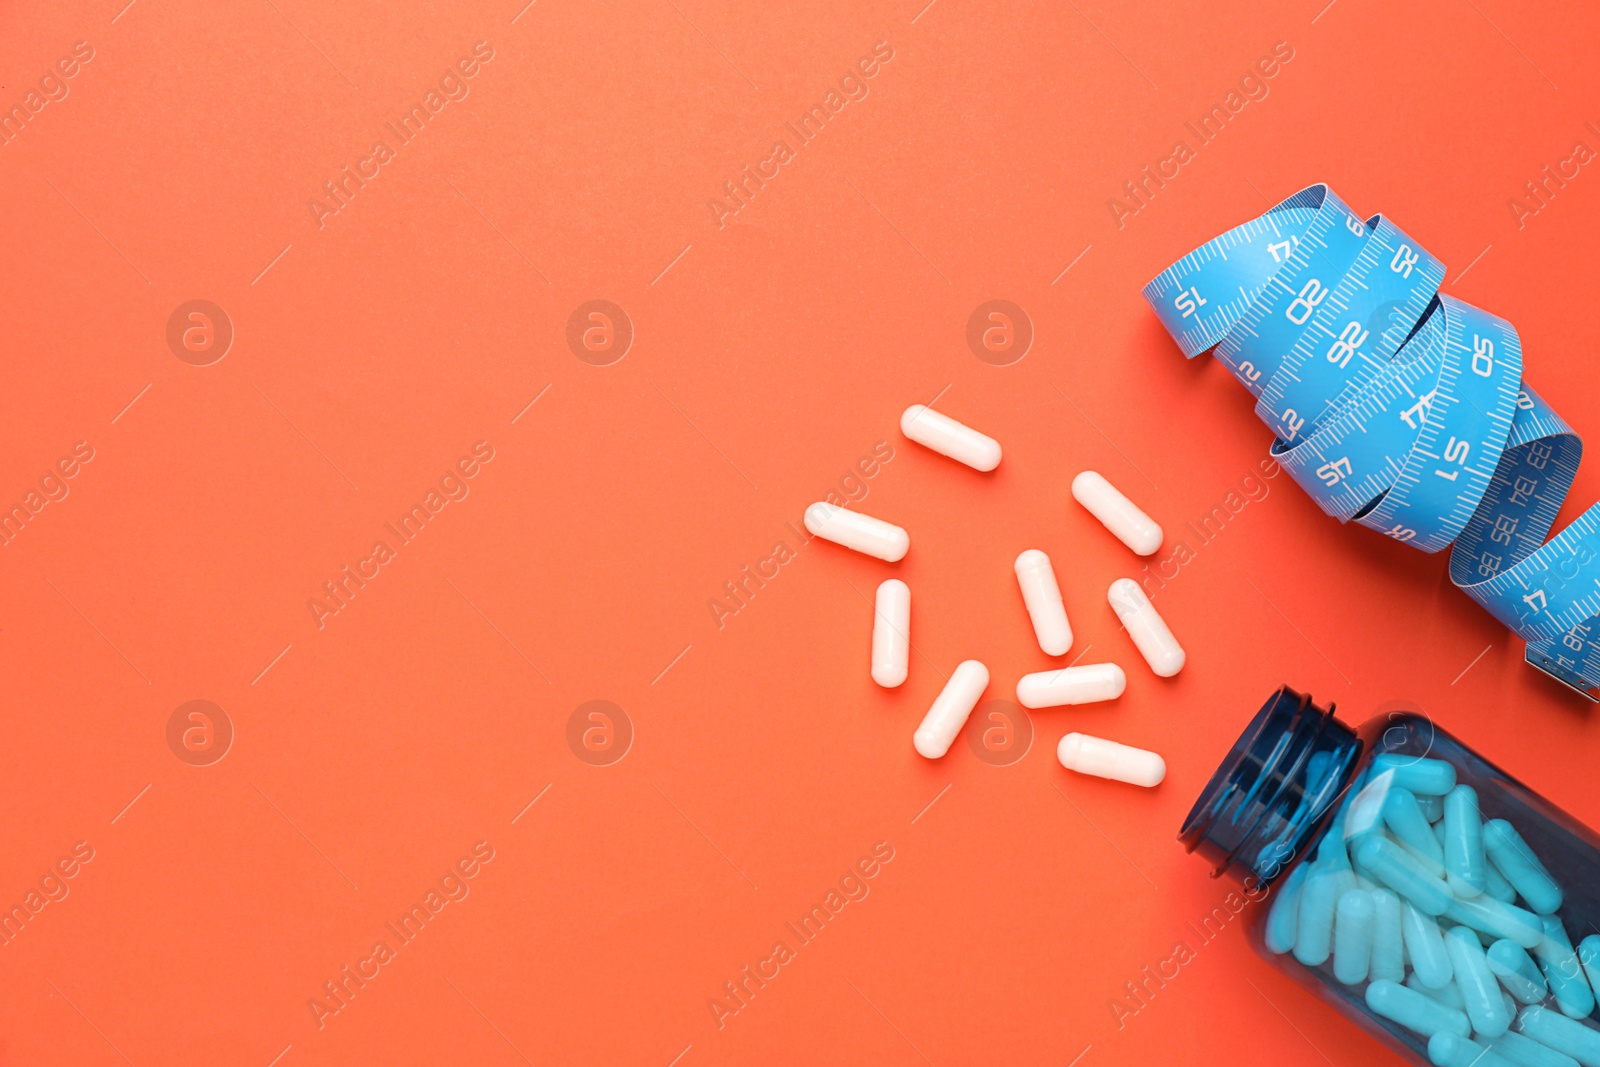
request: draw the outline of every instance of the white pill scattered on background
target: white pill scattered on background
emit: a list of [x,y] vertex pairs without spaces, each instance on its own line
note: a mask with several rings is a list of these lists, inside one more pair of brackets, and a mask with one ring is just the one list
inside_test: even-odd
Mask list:
[[983,663],[975,660],[967,660],[958,665],[914,735],[914,745],[918,753],[926,758],[937,759],[945,755],[989,683],[989,671]]
[[941,413],[923,405],[913,405],[905,410],[900,421],[901,431],[907,438],[932,450],[983,472],[993,471],[999,464],[1002,456],[1001,446],[996,440]]
[[909,548],[909,535],[904,529],[886,521],[823,502],[817,502],[810,505],[804,513],[804,523],[808,531],[816,536],[862,553],[890,562],[897,562],[905,556]]
[[1124,577],[1113,582],[1108,591],[1108,601],[1144,658],[1157,676],[1170,677],[1177,674],[1185,664],[1186,654],[1136,581]]
[[1125,544],[1139,555],[1151,555],[1160,549],[1164,539],[1161,527],[1096,471],[1083,471],[1074,478],[1071,489],[1073,497]]
[[910,591],[906,583],[898,579],[888,579],[878,586],[876,593],[872,642],[871,673],[873,680],[882,687],[891,688],[901,685],[908,675],[909,646]]
[[1164,778],[1167,769],[1163,758],[1157,753],[1128,746],[1112,741],[1078,733],[1068,733],[1058,745],[1058,758],[1064,767],[1081,773],[1146,787],[1157,786]]
[[1057,656],[1065,654],[1072,646],[1073,636],[1057,580],[1049,558],[1044,552],[1036,549],[1030,549],[1021,553],[1014,562],[1014,570],[1040,647],[1046,654]]
[[1090,703],[1115,699],[1125,691],[1126,679],[1121,667],[1113,663],[1101,663],[1026,674],[1018,681],[1016,689],[1017,700],[1023,707],[1034,709]]

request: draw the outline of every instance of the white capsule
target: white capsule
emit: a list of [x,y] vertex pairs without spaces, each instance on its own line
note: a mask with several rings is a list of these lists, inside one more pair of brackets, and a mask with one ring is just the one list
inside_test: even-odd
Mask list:
[[1125,691],[1126,679],[1123,670],[1116,663],[1101,663],[1026,674],[1019,680],[1016,689],[1017,700],[1024,707],[1033,709],[1090,703],[1115,699]]
[[995,470],[1002,458],[1001,446],[996,440],[943,414],[923,405],[912,405],[902,414],[900,425],[902,432],[907,438],[932,450],[983,472]]
[[1057,753],[1062,766],[1077,772],[1146,787],[1157,786],[1164,778],[1167,769],[1163,758],[1157,753],[1128,746],[1112,741],[1078,733],[1068,733],[1059,743]]
[[1151,555],[1160,549],[1164,539],[1161,527],[1096,471],[1083,471],[1074,478],[1071,489],[1073,497],[1125,544],[1139,555]]
[[1066,654],[1073,641],[1073,634],[1065,611],[1062,596],[1049,557],[1040,550],[1030,549],[1021,553],[1014,562],[1014,569],[1039,645],[1046,654],[1056,656]]
[[898,579],[888,579],[877,586],[872,639],[871,672],[873,680],[882,687],[891,688],[901,685],[908,675],[909,643],[910,594],[907,584]]
[[1123,578],[1113,582],[1108,591],[1108,601],[1144,658],[1157,676],[1168,677],[1176,675],[1184,666],[1186,659],[1185,653],[1138,583],[1131,579]]
[[909,535],[903,528],[873,517],[818,501],[807,508],[804,515],[804,523],[808,531],[814,535],[862,553],[890,562],[897,562],[905,556],[909,548]]
[[936,759],[945,755],[989,683],[989,672],[984,664],[975,660],[967,660],[958,665],[914,735],[914,745],[918,753],[926,758]]

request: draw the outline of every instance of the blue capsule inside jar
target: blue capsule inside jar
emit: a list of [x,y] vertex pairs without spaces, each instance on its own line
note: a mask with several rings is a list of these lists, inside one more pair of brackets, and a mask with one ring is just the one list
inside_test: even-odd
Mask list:
[[1410,707],[1391,709],[1353,729],[1308,697],[1284,686],[1269,698],[1230,751],[1186,818],[1179,841],[1228,875],[1257,890],[1249,932],[1256,951],[1412,1062],[1447,1067],[1600,1067],[1600,1028],[1594,991],[1600,988],[1600,838]]

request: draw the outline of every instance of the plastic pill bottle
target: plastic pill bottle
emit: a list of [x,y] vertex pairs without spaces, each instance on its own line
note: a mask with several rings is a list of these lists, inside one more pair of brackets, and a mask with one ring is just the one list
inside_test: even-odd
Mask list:
[[1600,838],[1409,706],[1395,706],[1353,729],[1310,698],[1285,686],[1272,695],[1233,746],[1187,817],[1179,837],[1184,846],[1254,891],[1246,929],[1257,952],[1412,1063],[1438,1065],[1575,1064],[1600,1067]]

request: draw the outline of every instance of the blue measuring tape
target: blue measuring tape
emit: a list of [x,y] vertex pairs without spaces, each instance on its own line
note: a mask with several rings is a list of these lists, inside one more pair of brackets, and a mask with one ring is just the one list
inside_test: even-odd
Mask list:
[[1582,441],[1524,380],[1521,341],[1510,323],[1440,292],[1445,266],[1385,217],[1360,218],[1323,183],[1299,192],[1183,257],[1149,283],[1142,292],[1187,359],[1209,350],[1257,400],[1256,413],[1276,436],[1271,453],[1322,509],[1342,522],[1354,521],[1431,554],[1453,544],[1448,573],[1459,588],[1527,642],[1526,661],[1593,700],[1600,700],[1600,505],[1591,508],[1550,541],[1545,540],[1577,473]]

